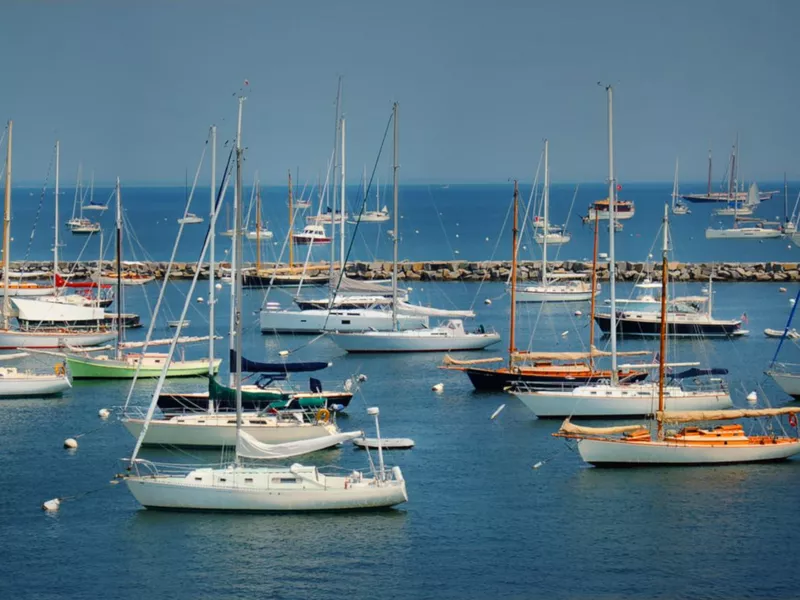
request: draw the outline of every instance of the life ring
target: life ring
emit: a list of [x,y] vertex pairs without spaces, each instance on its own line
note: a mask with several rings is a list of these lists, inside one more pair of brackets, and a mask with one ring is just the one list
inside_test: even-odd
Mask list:
[[64,375],[65,371],[65,367],[64,364],[59,362],[54,365],[54,371],[55,375],[60,376]]
[[797,427],[798,423],[798,421],[797,417],[795,413],[790,413],[788,417],[788,421],[790,426],[795,427]]
[[329,410],[325,408],[323,408],[316,412],[315,418],[319,422],[328,423],[330,420],[331,414]]

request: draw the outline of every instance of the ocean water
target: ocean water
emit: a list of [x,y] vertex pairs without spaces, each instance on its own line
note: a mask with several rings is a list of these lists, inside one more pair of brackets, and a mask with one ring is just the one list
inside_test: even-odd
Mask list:
[[[484,185],[403,185],[400,189],[400,258],[414,261],[510,259],[510,209],[513,192],[511,183]],[[122,200],[129,226],[123,250],[126,260],[168,260],[174,243],[187,192],[179,187],[125,187],[123,181]],[[703,233],[708,226],[732,225],[733,219],[712,216],[714,205],[692,204],[690,215],[672,217],[674,257],[682,261],[800,261],[800,251],[785,239],[761,240],[706,240]],[[670,199],[672,183],[625,184],[618,197],[635,201],[636,213],[617,236],[617,253],[619,260],[642,261],[661,246],[657,237],[663,214],[663,202]],[[52,190],[42,195],[41,189],[14,189],[11,256],[15,260],[44,260],[52,257],[54,204]],[[551,259],[592,259],[593,227],[580,221],[592,202],[607,196],[607,185],[594,183],[577,186],[558,184],[551,187],[551,223],[565,224],[574,237],[569,244],[551,250]],[[264,187],[262,217],[276,237],[262,246],[262,261],[287,260],[288,252],[284,243],[289,221],[286,187]],[[349,260],[391,260],[391,221],[379,224],[346,225]],[[178,260],[195,261],[207,226],[210,201],[208,188],[197,188],[190,211],[207,218],[205,224],[187,226],[178,251]],[[99,255],[99,237],[74,236],[61,227],[62,258],[96,260]],[[113,258],[114,202],[106,212],[87,211],[85,216],[101,222],[106,233],[104,258]],[[758,207],[758,217],[782,221],[784,212],[782,192]],[[540,251],[532,241],[532,228],[528,226],[522,240],[521,259],[539,259]],[[364,193],[358,186],[348,186],[348,214],[358,214]],[[65,188],[60,205],[62,224],[72,216],[74,189]],[[230,189],[218,221],[218,231],[225,231],[230,225]],[[331,248],[311,247],[311,260],[329,260]],[[789,187],[787,212],[791,213],[800,189],[800,184],[792,183]],[[520,226],[532,186],[521,184]],[[250,206],[251,188],[245,190],[250,229],[255,229],[255,210]],[[112,198],[113,189],[95,188],[95,202]],[[391,186],[381,187],[381,205],[391,205]],[[255,242],[248,242],[244,257],[251,262],[256,260]],[[783,190],[782,182],[761,182],[761,190]],[[681,191],[704,191],[704,184],[685,185]],[[296,251],[295,261],[305,260],[307,248]],[[602,225],[601,246],[606,247],[607,226]],[[375,209],[374,192],[370,191],[369,210]],[[296,218],[295,229],[302,229],[304,216]],[[220,243],[220,258],[224,258],[226,240]],[[532,208],[528,214],[531,219],[536,211]]]
[[[768,465],[603,471],[585,466],[567,444],[550,436],[559,423],[536,419],[516,398],[502,393],[476,393],[463,373],[438,370],[441,355],[347,356],[325,337],[260,335],[256,324],[263,291],[245,291],[245,354],[252,359],[267,359],[283,349],[296,350],[294,358],[332,361],[321,378],[329,386],[361,372],[369,377],[339,422],[343,429],[372,428],[365,407],[380,406],[382,434],[415,439],[415,449],[387,454],[388,462],[402,467],[411,501],[394,510],[360,514],[247,515],[164,513],[142,510],[123,485],[108,485],[135,442],[116,419],[101,422],[96,411],[123,403],[128,387],[125,382],[78,382],[62,399],[0,401],[0,530],[2,534],[0,598],[169,598],[190,600],[218,598],[353,599],[396,598],[790,598],[797,597],[795,520],[800,494],[800,460]],[[724,318],[747,313],[751,335],[738,340],[675,341],[669,357],[730,368],[734,402],[740,406],[751,389],[778,405],[788,401],[762,374],[777,346],[760,331],[783,326],[796,285],[783,294],[774,284],[716,284],[714,313]],[[494,350],[502,357],[508,340],[509,301],[502,284],[429,283],[416,286],[411,297],[423,302],[477,308],[478,322],[502,332],[503,340]],[[520,306],[518,346],[569,351],[587,346],[588,317],[574,315],[575,306]],[[345,447],[302,459],[306,463],[365,467],[364,453]],[[202,335],[207,329],[206,285],[193,292],[189,333]],[[146,457],[182,462],[220,460],[217,454],[146,449]],[[189,286],[184,281],[168,289],[168,312],[176,314]],[[220,293],[216,329],[221,333],[227,329],[228,287]],[[126,299],[129,309],[148,314],[144,290],[131,290]],[[57,514],[42,513],[40,503],[56,496],[68,497]],[[147,403],[153,382],[146,382],[133,393],[137,404]],[[170,388],[202,388],[203,380],[169,381]],[[83,434],[75,452],[62,449],[63,439]],[[655,348],[656,342],[624,341],[623,349]],[[790,343],[780,358],[798,363],[797,348]],[[43,359],[28,358],[23,365],[50,369]],[[701,285],[678,286],[676,293],[698,293]],[[205,347],[191,347],[186,355],[205,356]],[[630,295],[630,285],[619,285],[620,297]],[[441,395],[430,390],[439,381],[445,384]],[[489,417],[501,404],[506,408],[492,421]],[[147,286],[151,301],[157,289]]]

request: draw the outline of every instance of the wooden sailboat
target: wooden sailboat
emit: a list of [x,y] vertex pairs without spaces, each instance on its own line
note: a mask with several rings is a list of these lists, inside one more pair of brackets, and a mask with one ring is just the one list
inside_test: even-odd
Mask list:
[[[535,389],[568,389],[600,380],[611,379],[611,371],[594,369],[593,359],[608,354],[594,348],[594,331],[590,329],[590,350],[586,352],[555,352],[541,353],[519,352],[515,345],[518,241],[518,204],[519,194],[518,185],[515,180],[513,207],[510,327],[507,367],[489,368],[481,365],[492,362],[503,362],[503,358],[481,359],[472,361],[458,360],[446,355],[442,369],[465,371],[477,391],[503,391],[516,382],[524,382]],[[647,371],[633,369],[620,369],[617,376],[624,381],[638,381],[647,377]],[[596,287],[597,259],[597,238],[599,220],[596,216],[594,251],[592,275],[592,287]],[[592,295],[591,309],[594,313],[595,299]]]
[[[246,431],[241,402],[241,310],[241,267],[234,261],[233,274],[233,292],[235,299],[232,311],[234,325],[233,348],[237,358],[232,367],[237,399],[235,426],[235,460],[230,464],[222,466],[190,467],[176,474],[175,465],[159,465],[138,457],[150,426],[160,388],[164,381],[163,371],[131,457],[129,469],[122,477],[135,498],[146,508],[191,510],[260,511],[348,510],[390,507],[408,500],[404,478],[399,467],[388,469],[384,466],[382,448],[378,446],[379,467],[368,474],[355,472],[347,476],[326,475],[317,468],[294,464],[288,467],[247,466],[242,459],[284,458],[319,448],[316,440],[275,445],[261,443]],[[237,200],[234,230],[235,255],[241,256],[241,203]],[[243,98],[240,98],[236,147],[237,179],[241,183],[241,109]],[[375,419],[379,439],[378,412],[376,408],[368,411]],[[343,441],[354,434],[341,434],[336,439]],[[184,305],[184,314],[188,307],[188,300]]]
[[[543,197],[545,233],[541,234],[542,258],[541,282],[537,284],[520,286],[516,295],[516,302],[536,302],[559,301],[563,302],[588,301],[593,297],[593,287],[586,280],[586,276],[579,274],[548,274],[547,251],[550,243],[549,220],[549,142],[546,138],[544,142],[544,186]],[[594,293],[598,293],[596,286]]]
[[[655,437],[649,428],[642,425],[631,425],[612,427],[595,427],[575,426],[568,417],[553,436],[577,440],[579,453],[585,462],[598,466],[712,465],[783,460],[800,452],[800,440],[796,437],[771,433],[763,435],[748,435],[741,424],[720,425],[710,427],[688,426],[676,432],[665,431],[665,425],[696,422],[729,421],[746,418],[759,418],[789,415],[790,426],[797,427],[796,413],[800,412],[800,407],[767,409],[675,411],[676,399],[669,396],[665,382],[666,339],[667,251],[662,258],[662,332],[660,340],[658,392],[658,405],[655,413],[656,429]],[[667,400],[672,411],[666,410]]]

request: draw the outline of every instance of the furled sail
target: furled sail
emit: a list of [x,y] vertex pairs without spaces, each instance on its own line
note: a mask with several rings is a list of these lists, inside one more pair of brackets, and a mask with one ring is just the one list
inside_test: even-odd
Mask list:
[[[330,363],[324,362],[296,362],[264,363],[250,360],[242,356],[241,363],[241,369],[243,372],[256,373],[289,373],[318,371],[328,367]],[[237,356],[235,350],[230,350],[230,364],[235,365]]]
[[306,440],[276,444],[267,444],[260,442],[254,437],[245,431],[240,431],[236,446],[236,452],[238,456],[245,458],[267,460],[283,459],[301,455],[331,447],[352,439],[363,437],[363,431],[347,432]]
[[559,430],[560,433],[571,434],[594,435],[607,435],[624,433],[646,429],[643,425],[631,425],[604,427],[599,427],[581,426],[572,424],[568,417],[562,424]]
[[398,300],[398,311],[404,314],[423,316],[457,318],[471,318],[475,317],[474,311],[468,310],[452,310],[440,309],[418,305],[414,305],[401,300]]
[[500,357],[496,357],[479,359],[465,360],[461,360],[455,359],[448,355],[445,355],[443,359],[444,366],[445,365],[466,366],[469,365],[491,363],[502,362],[505,360]]
[[[511,355],[514,360],[581,360],[588,359],[592,357],[600,357],[611,356],[611,352],[600,350],[593,346],[590,352],[516,352]],[[650,355],[651,351],[628,351],[624,352],[617,352],[617,356],[637,356]]]
[[724,368],[713,368],[707,369],[691,368],[684,371],[669,375],[674,379],[680,379],[704,376],[718,375],[722,376],[728,374],[728,370]]
[[755,409],[711,410],[713,411],[690,411],[674,412],[666,411],[657,413],[657,417],[663,422],[679,423],[703,421],[726,420],[730,420],[742,418],[749,418],[770,417],[800,413],[800,407],[782,407],[780,408]]
[[[335,290],[338,293],[347,293],[370,294],[388,296],[392,295],[392,287],[382,284],[369,281],[354,280],[344,276],[340,278],[336,276],[329,280],[328,286],[331,290]],[[405,292],[401,290],[397,290],[400,295],[405,296]]]

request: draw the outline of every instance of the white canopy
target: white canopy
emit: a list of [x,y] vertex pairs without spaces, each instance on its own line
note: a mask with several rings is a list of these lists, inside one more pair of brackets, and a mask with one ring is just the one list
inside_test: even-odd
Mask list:
[[246,458],[270,460],[287,458],[301,455],[331,447],[348,440],[363,437],[363,431],[348,432],[306,440],[276,444],[267,444],[260,442],[253,436],[244,431],[240,431],[237,441],[236,452],[238,456]]
[[440,317],[469,318],[475,317],[474,311],[468,310],[449,310],[410,304],[399,299],[398,304],[398,311],[404,314],[423,316]]

